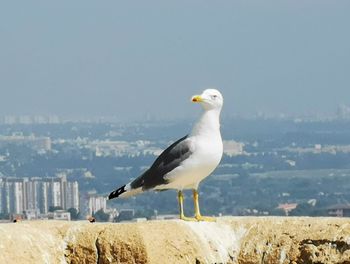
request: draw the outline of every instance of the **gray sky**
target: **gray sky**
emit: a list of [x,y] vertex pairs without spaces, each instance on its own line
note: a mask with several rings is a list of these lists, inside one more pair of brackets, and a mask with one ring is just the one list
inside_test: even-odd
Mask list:
[[294,113],[334,112],[339,103],[350,104],[350,1],[327,1],[321,0],[299,1],[153,1],[76,1],[2,1],[0,9],[0,115],[13,114],[55,114],[63,116],[85,116],[116,115],[125,118],[141,118],[147,113],[153,116],[176,118],[191,115],[196,107],[189,102],[189,97],[208,87],[218,87],[225,96],[225,114],[252,114],[258,111]]

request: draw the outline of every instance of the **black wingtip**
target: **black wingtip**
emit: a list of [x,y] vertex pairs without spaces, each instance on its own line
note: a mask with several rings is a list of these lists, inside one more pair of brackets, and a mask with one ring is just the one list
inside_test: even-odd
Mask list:
[[123,186],[117,189],[109,194],[108,199],[109,200],[119,197],[122,193],[126,192],[125,187],[126,185]]

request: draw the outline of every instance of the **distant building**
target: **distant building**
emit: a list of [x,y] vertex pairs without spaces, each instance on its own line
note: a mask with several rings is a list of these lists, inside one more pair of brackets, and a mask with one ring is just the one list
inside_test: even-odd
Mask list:
[[61,123],[61,121],[59,117],[54,115],[47,116],[39,115],[29,116],[31,115],[23,115],[17,116],[11,115],[7,115],[0,119],[4,124],[10,125],[17,124],[23,124],[27,125],[32,124],[57,124]]
[[14,116],[8,116],[10,115],[4,117],[4,123],[10,125],[17,123],[17,118]]
[[135,213],[136,212],[132,209],[121,209],[117,217],[117,221],[119,222],[126,221],[132,221],[134,217]]
[[51,149],[51,139],[48,137],[41,137],[29,136],[17,135],[14,135],[10,136],[0,136],[0,147],[4,147],[8,145],[11,145],[26,146],[34,150],[39,151],[50,151]]
[[70,213],[64,210],[57,210],[53,212],[50,212],[48,215],[49,219],[56,220],[64,220],[69,221],[71,220],[71,216]]
[[0,194],[1,192],[1,212],[8,214],[22,214],[26,208],[27,204],[27,200],[25,187],[27,182],[28,182],[28,178],[2,178],[0,187],[1,189]]
[[147,220],[147,218],[134,218],[130,221],[135,222],[146,222]]
[[89,211],[89,215],[93,215],[95,213],[100,210],[106,211],[107,207],[106,203],[107,199],[105,196],[90,195],[88,205]]
[[67,186],[66,195],[65,207],[68,209],[70,208],[74,208],[78,210],[79,212],[79,186],[77,181],[73,181],[75,182],[67,182]]
[[48,116],[47,119],[47,123],[52,124],[57,124],[61,123],[61,121],[59,117],[54,115],[52,116]]
[[350,217],[350,204],[337,204],[339,205],[335,205],[328,207],[327,212],[328,210],[328,215],[338,217]]
[[232,157],[235,156],[239,155],[243,155],[244,153],[244,143],[233,141],[235,140],[225,140],[223,143],[224,151],[225,155]]
[[350,107],[346,105],[342,104],[343,105],[339,105],[337,111],[337,117],[340,119],[350,119]]
[[108,209],[104,210],[104,212],[110,215],[110,221],[113,221],[117,216],[118,218],[119,212],[116,208],[106,208]]
[[322,150],[322,145],[320,144],[315,144],[314,147],[314,153],[320,153]]
[[58,177],[48,177],[44,178],[34,177],[30,179],[28,178],[6,177],[0,177],[0,212],[8,214],[22,214],[27,211],[28,212],[37,210],[42,214],[47,214],[51,206],[60,207],[65,210],[72,208],[79,210],[79,187],[77,181],[71,182],[67,181],[66,176]]
[[286,216],[288,216],[290,212],[290,211],[294,210],[297,206],[299,204],[295,203],[287,203],[283,204],[279,204],[277,208],[278,209],[280,209],[284,211]]
[[39,209],[33,209],[31,210],[25,210],[24,213],[24,217],[26,220],[30,220],[34,219],[32,220],[38,219],[40,214]]
[[168,214],[164,215],[156,215],[153,217],[152,218],[152,219],[157,220],[168,220],[177,219],[180,217],[176,214]]
[[33,122],[31,116],[26,115],[22,115],[18,117],[18,123],[23,124],[32,124]]

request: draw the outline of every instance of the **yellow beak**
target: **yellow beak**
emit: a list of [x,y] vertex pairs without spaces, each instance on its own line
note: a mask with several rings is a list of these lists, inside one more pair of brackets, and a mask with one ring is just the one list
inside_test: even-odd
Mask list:
[[191,101],[194,102],[202,102],[203,100],[203,99],[200,95],[196,95],[192,97]]

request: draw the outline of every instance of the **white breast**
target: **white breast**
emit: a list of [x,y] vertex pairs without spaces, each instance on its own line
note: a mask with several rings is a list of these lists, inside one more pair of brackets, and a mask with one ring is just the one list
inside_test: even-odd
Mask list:
[[190,149],[192,154],[177,167],[163,177],[170,183],[164,185],[158,186],[154,189],[197,189],[199,182],[212,173],[219,163],[221,159],[223,151],[223,146],[220,131],[219,117],[221,108],[205,111],[200,119],[195,125],[188,139],[187,139],[190,145]]
[[223,151],[221,136],[208,139],[210,138],[204,137],[200,137],[190,138],[192,155],[179,166],[165,176],[165,177],[169,182],[169,184],[163,185],[156,188],[159,189],[197,189],[199,182],[211,174],[215,169],[219,163],[221,159]]

